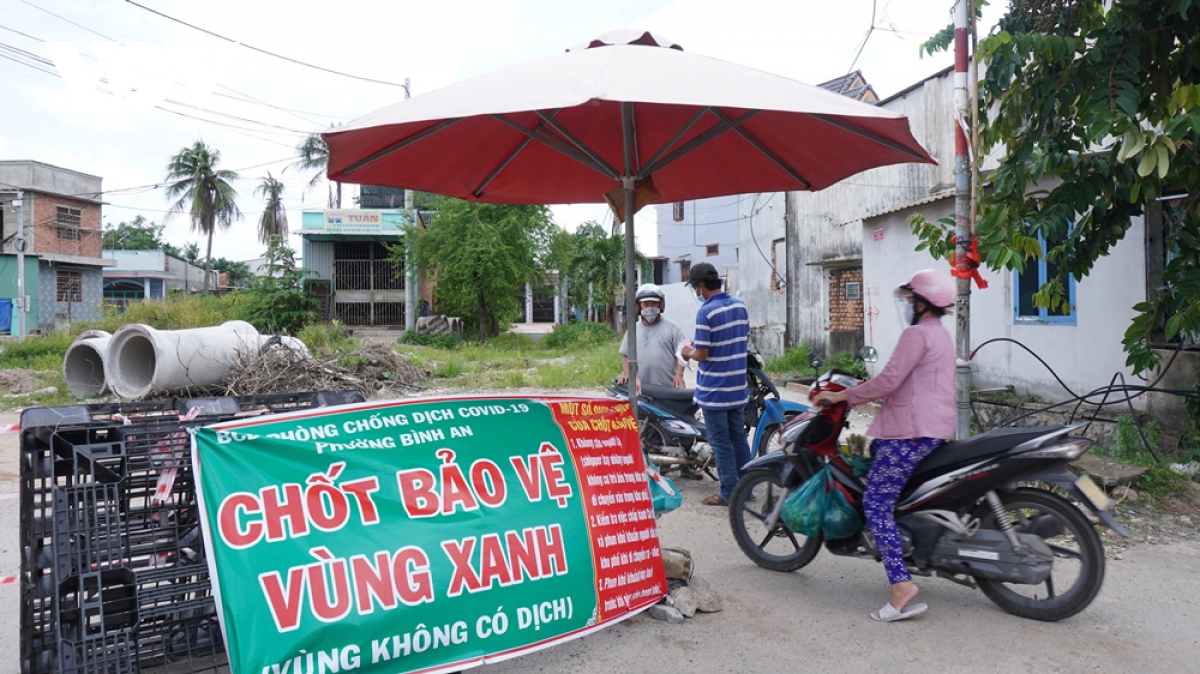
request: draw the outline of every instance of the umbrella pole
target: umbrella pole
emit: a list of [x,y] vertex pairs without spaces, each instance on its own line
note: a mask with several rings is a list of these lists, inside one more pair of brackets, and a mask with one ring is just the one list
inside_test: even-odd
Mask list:
[[636,290],[634,226],[634,191],[635,177],[625,175],[622,179],[624,190],[625,220],[625,313],[628,358],[629,362],[628,396],[636,415],[637,385],[638,369],[636,331],[638,315],[634,301]]

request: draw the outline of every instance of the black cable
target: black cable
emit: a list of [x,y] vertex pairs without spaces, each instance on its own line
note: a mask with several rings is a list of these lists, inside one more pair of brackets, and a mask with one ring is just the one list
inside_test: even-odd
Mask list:
[[334,70],[302,61],[246,44],[171,16],[159,11],[130,0],[124,0],[129,4],[167,19],[211,36],[263,54],[306,67],[333,74],[359,80],[407,89],[406,85],[402,84],[359,76]]
[[[1069,417],[1069,421],[1073,421],[1081,406],[1094,397],[1102,396],[1085,429],[1095,421],[1101,409],[1109,405],[1125,403],[1128,407],[1138,432],[1146,448],[1156,462],[1160,460],[1136,415],[1132,401],[1143,393],[1153,392],[1190,398],[1200,399],[1200,391],[1159,388],[1157,384],[1163,379],[1182,349],[1182,344],[1173,350],[1172,355],[1155,380],[1146,386],[1127,384],[1122,372],[1115,373],[1108,386],[1098,388],[1082,396],[1078,395],[1067,386],[1052,368],[1039,356],[1028,347],[1015,339],[1002,337],[988,340],[976,347],[970,354],[972,361],[978,351],[989,344],[999,342],[1009,342],[1022,348],[1040,362],[1055,379],[1072,397],[1064,401],[1034,410],[1006,421],[998,427],[1011,426],[1025,419],[1047,411],[1075,403],[1075,407]],[[972,397],[971,402],[972,414],[977,425],[983,430]],[[1124,392],[1126,397],[1110,401],[1108,397],[1115,392]],[[1118,379],[1122,382],[1119,385],[1115,383]]]

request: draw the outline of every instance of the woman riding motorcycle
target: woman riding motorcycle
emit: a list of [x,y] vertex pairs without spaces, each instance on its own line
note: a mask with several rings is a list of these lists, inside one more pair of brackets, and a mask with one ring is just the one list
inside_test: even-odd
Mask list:
[[953,339],[939,320],[955,302],[955,283],[946,275],[928,268],[914,274],[909,282],[896,289],[895,296],[905,303],[905,313],[908,323],[883,371],[867,382],[840,392],[819,392],[813,402],[860,404],[878,398],[886,398],[867,434],[874,439],[871,446],[873,461],[863,497],[864,511],[891,584],[889,601],[870,616],[873,620],[887,622],[906,619],[924,612],[928,606],[910,603],[918,593],[905,564],[893,511],[901,491],[918,464],[947,440],[953,439],[957,427],[954,383],[955,353]]

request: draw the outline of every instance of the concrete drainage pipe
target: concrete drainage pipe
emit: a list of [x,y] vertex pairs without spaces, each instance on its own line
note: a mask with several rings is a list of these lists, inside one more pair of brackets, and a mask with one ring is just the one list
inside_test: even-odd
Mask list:
[[68,390],[78,398],[84,398],[102,395],[107,391],[108,387],[106,382],[105,363],[112,337],[107,331],[89,330],[80,334],[65,353],[63,363],[63,374]]
[[[125,325],[113,335],[105,365],[108,385],[116,395],[126,399],[138,399],[156,391],[175,392],[213,387],[220,383],[230,367],[239,357],[258,353],[271,338],[260,334],[252,325],[243,321],[230,321],[218,326],[185,330],[165,331],[139,324]],[[282,337],[279,345],[307,355],[307,349],[299,339]]]

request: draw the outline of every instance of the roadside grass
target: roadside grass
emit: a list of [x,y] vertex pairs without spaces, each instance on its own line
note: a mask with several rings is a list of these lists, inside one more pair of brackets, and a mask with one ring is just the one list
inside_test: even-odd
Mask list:
[[509,333],[490,339],[482,345],[464,340],[449,345],[444,341],[423,344],[412,336],[402,338],[395,349],[418,365],[431,371],[434,379],[431,385],[470,391],[532,387],[551,389],[601,388],[611,382],[620,372],[620,356],[616,353],[621,338],[600,324],[574,324],[560,327],[540,341],[535,341],[526,335]]
[[807,360],[810,349],[808,343],[802,343],[798,346],[787,349],[783,355],[767,360],[763,366],[767,373],[774,375],[813,375],[813,369]]
[[1113,434],[1111,446],[1103,452],[1116,460],[1150,469],[1138,481],[1136,487],[1153,501],[1157,501],[1169,495],[1183,491],[1190,478],[1171,469],[1169,464],[1176,463],[1185,464],[1191,461],[1200,461],[1200,450],[1185,436],[1178,447],[1170,448],[1164,441],[1164,433],[1160,425],[1152,420],[1141,424],[1147,440],[1159,456],[1158,461],[1146,448],[1133,417],[1127,415],[1118,418]]

